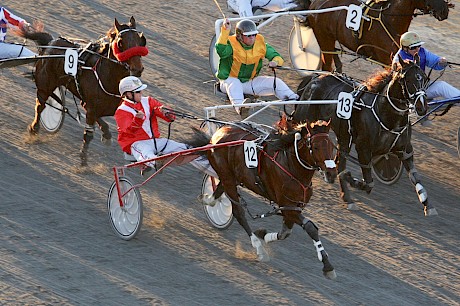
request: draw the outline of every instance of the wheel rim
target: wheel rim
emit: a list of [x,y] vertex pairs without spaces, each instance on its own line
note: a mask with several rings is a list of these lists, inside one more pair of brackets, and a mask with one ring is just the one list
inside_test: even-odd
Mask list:
[[[142,202],[140,195],[136,189],[133,189],[123,197],[123,207],[120,206],[116,186],[113,182],[109,195],[109,214],[111,223],[113,228],[120,237],[127,240],[132,239],[137,233],[139,231],[142,220]],[[129,189],[133,186],[130,182],[124,179],[120,179],[119,185],[122,193]]]
[[47,101],[47,104],[40,116],[40,121],[44,129],[49,132],[53,133],[59,130],[62,125],[64,117],[64,104],[63,106],[65,100],[64,95],[64,91],[59,87],[52,92],[57,96],[60,97],[62,104],[60,103],[50,96]]
[[[204,211],[210,223],[215,227],[219,229],[224,229],[228,228],[231,224],[233,220],[232,210],[232,206],[230,201],[224,193],[216,202],[215,206],[204,205]],[[204,178],[202,188],[202,194],[212,194],[214,190],[212,182],[210,177],[207,174]],[[218,184],[219,180],[214,178],[216,184]]]

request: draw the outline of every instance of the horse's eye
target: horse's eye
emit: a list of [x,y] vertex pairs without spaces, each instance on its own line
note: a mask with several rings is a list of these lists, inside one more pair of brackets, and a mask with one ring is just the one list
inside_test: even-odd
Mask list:
[[416,74],[416,77],[417,81],[421,81],[423,78],[421,74]]
[[123,48],[123,45],[121,40],[118,40],[117,45],[120,50]]

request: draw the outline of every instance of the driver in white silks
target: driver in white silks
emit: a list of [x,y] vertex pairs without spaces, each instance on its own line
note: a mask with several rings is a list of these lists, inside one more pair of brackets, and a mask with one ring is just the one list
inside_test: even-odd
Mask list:
[[[122,79],[119,84],[119,91],[122,96],[122,102],[115,112],[115,119],[117,124],[118,136],[118,142],[123,151],[134,156],[137,161],[143,161],[154,158],[161,154],[167,154],[192,148],[186,144],[177,142],[166,138],[161,138],[157,118],[170,122],[175,121],[175,116],[172,110],[165,108],[161,102],[149,96],[142,96],[142,91],[148,86],[141,82],[139,78],[133,76],[129,76]],[[218,177],[216,173],[205,156],[199,156],[189,163],[197,169],[211,176]],[[155,167],[159,169],[162,163],[161,161],[153,161],[146,163],[146,168],[142,169],[141,174]]]
[[30,27],[30,24],[23,19],[13,14],[4,7],[0,7],[0,59],[4,59],[35,56],[36,54],[24,46],[20,44],[14,44],[5,42],[6,34],[9,27],[24,28]]
[[239,14],[240,17],[253,17],[253,8],[258,10],[258,8],[274,12],[281,11],[289,10],[298,7],[294,0],[226,0],[229,7]]

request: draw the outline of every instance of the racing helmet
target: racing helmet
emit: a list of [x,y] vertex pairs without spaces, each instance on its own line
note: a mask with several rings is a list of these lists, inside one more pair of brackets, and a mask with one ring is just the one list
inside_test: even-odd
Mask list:
[[134,76],[129,76],[122,79],[119,84],[119,91],[122,96],[125,92],[131,92],[143,90],[148,87],[147,86],[147,85],[142,83],[142,81],[138,78]]
[[400,43],[402,47],[415,47],[420,46],[426,42],[421,41],[421,40],[418,34],[414,32],[408,31],[402,35],[400,39]]
[[235,30],[235,31],[237,38],[241,40],[242,39],[242,35],[252,35],[260,33],[258,32],[256,24],[251,20],[247,19],[239,21],[236,25]]

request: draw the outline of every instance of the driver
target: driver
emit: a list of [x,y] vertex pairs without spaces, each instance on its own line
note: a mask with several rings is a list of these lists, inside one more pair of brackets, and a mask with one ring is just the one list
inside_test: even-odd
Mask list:
[[22,45],[18,44],[14,44],[5,42],[6,35],[8,27],[25,28],[30,27],[30,24],[23,19],[13,14],[4,7],[0,7],[0,59],[16,58],[21,57],[26,57],[35,56],[36,54]]
[[[398,51],[393,59],[393,66],[399,62],[398,55],[402,57],[405,60],[414,60],[415,53],[418,53],[420,60],[420,66],[423,71],[427,67],[437,70],[445,69],[448,64],[446,57],[441,57],[429,51],[422,46],[424,43],[416,32],[408,31],[401,36],[400,41],[401,48]],[[428,99],[442,98],[447,99],[458,97],[460,96],[460,90],[456,88],[444,81],[436,80],[427,88],[426,93]],[[426,126],[430,125],[430,121],[425,121],[421,123]]]
[[[142,161],[156,157],[162,154],[166,154],[180,151],[192,148],[185,144],[174,141],[170,139],[160,137],[157,118],[160,118],[168,122],[173,122],[175,119],[174,111],[164,108],[161,102],[149,96],[142,96],[142,91],[148,86],[141,82],[139,78],[133,76],[129,76],[122,79],[119,84],[119,91],[122,96],[122,102],[115,112],[115,119],[117,124],[118,136],[118,142],[123,151],[134,156],[137,161]],[[218,177],[214,170],[205,156],[199,156],[190,162],[194,167],[214,177]],[[162,168],[163,160],[147,162],[146,167],[141,170],[142,175],[153,167],[157,169]]]
[[[221,32],[216,44],[216,51],[220,58],[217,74],[220,84],[221,91],[228,94],[230,101],[233,105],[240,105],[245,102],[244,98],[244,94],[263,96],[275,95],[282,100],[296,100],[300,97],[295,93],[278,77],[266,76],[258,76],[262,66],[264,57],[269,60],[269,67],[274,68],[283,64],[284,60],[280,55],[272,46],[265,42],[264,37],[258,32],[256,24],[251,20],[247,19],[239,21],[236,25],[236,34],[229,36],[231,27],[229,20],[225,19],[221,28]],[[244,120],[249,113],[249,108],[234,107]]]
[[253,9],[262,9],[275,12],[280,11],[288,10],[298,7],[294,0],[227,0],[227,5],[232,9],[239,14],[240,17],[253,17]]

